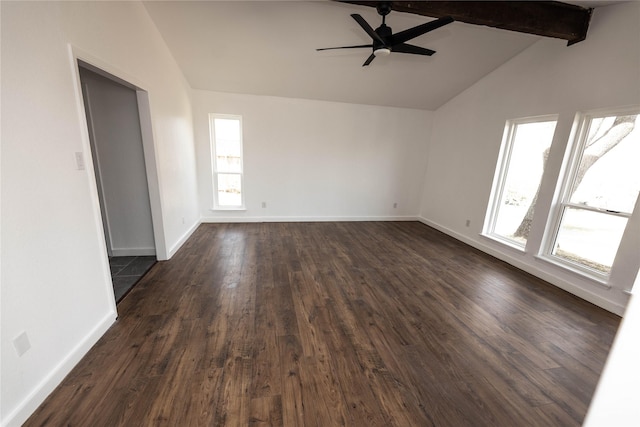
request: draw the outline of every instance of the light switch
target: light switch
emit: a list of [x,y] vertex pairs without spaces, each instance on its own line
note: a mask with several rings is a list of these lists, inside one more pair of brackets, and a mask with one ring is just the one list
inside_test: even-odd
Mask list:
[[83,153],[81,152],[75,152],[76,169],[79,170],[83,170],[85,169],[85,165]]

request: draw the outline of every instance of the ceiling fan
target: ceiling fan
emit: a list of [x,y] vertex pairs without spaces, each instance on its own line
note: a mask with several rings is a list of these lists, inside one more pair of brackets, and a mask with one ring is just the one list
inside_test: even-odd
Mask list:
[[396,34],[392,34],[392,29],[385,24],[385,18],[391,11],[391,2],[379,2],[376,8],[378,12],[382,17],[382,22],[381,26],[374,30],[364,19],[360,14],[351,14],[351,16],[364,30],[372,39],[373,44],[324,48],[316,49],[318,51],[337,49],[372,48],[373,52],[362,65],[367,66],[374,60],[376,56],[386,56],[393,52],[431,56],[436,52],[433,50],[405,43],[410,40],[431,31],[453,22],[455,20],[448,16],[437,19],[429,22],[400,32]]

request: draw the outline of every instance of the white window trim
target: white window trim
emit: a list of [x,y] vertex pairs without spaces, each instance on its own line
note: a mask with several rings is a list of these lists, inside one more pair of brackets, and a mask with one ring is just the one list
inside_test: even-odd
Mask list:
[[[210,113],[209,116],[210,143],[210,156],[212,175],[213,199],[212,210],[219,211],[245,211],[245,197],[244,174],[244,160],[243,137],[243,120],[241,115]],[[240,141],[239,141],[241,153],[240,166],[240,172],[226,172],[217,170],[216,153],[215,119],[231,119],[240,121]],[[219,205],[218,200],[218,182],[217,175],[224,174],[236,174],[240,175],[241,189],[241,204],[236,206]]]
[[493,181],[492,189],[483,229],[481,235],[492,240],[521,252],[526,252],[526,245],[520,242],[516,241],[495,233],[495,228],[501,201],[504,193],[507,175],[507,170],[511,160],[514,142],[514,134],[517,126],[532,123],[551,121],[558,121],[559,115],[553,114],[515,119],[511,119],[506,121]]
[[551,257],[541,254],[534,257],[539,260],[559,268],[563,270],[587,280],[603,287],[610,290],[611,286],[608,282],[608,276],[597,272],[597,271],[583,267],[578,264],[572,263],[561,258],[554,256]]
[[584,146],[587,140],[586,136],[589,130],[587,123],[591,123],[592,119],[607,116],[617,116],[629,114],[640,114],[640,106],[628,106],[628,107],[600,109],[576,113],[573,126],[565,152],[562,168],[560,172],[553,204],[552,204],[540,247],[540,252],[535,256],[537,258],[596,282],[606,287],[610,287],[608,283],[610,275],[602,273],[552,254],[554,244],[560,228],[563,214],[566,207],[586,210],[624,217],[629,219],[633,213],[617,212],[569,202],[564,202],[569,196],[575,181],[575,174],[584,151]]

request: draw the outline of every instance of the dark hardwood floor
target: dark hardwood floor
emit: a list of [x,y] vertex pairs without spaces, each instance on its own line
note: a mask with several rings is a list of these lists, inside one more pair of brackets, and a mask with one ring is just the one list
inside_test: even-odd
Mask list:
[[570,426],[582,423],[619,323],[620,318],[417,222],[373,222],[369,223],[309,223],[207,224],[200,227],[172,260],[157,263],[119,305],[119,319],[25,425],[115,426],[119,425],[228,426]]

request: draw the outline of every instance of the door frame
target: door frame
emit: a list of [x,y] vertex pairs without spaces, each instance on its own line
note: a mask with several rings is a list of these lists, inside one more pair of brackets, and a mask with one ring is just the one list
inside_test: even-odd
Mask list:
[[109,257],[113,256],[113,249],[111,239],[111,227],[109,223],[108,207],[105,200],[102,178],[102,172],[100,169],[100,162],[99,153],[96,146],[96,138],[94,126],[94,115],[91,106],[91,94],[88,85],[81,80],[83,103],[87,120],[87,127],[89,135],[91,160],[94,168],[94,174],[96,182],[96,187],[98,194],[99,203],[101,211],[101,218],[104,232],[106,249]]
[[70,60],[75,82],[75,91],[79,120],[82,125],[82,149],[89,178],[91,196],[94,201],[95,222],[105,250],[105,260],[108,264],[107,245],[100,202],[98,185],[93,165],[93,157],[89,133],[89,125],[87,121],[79,69],[82,67],[134,90],[136,94],[146,173],[156,254],[157,260],[165,260],[169,259],[164,230],[163,206],[160,188],[160,177],[158,171],[158,155],[156,150],[149,95],[146,84],[87,52],[69,44]]

